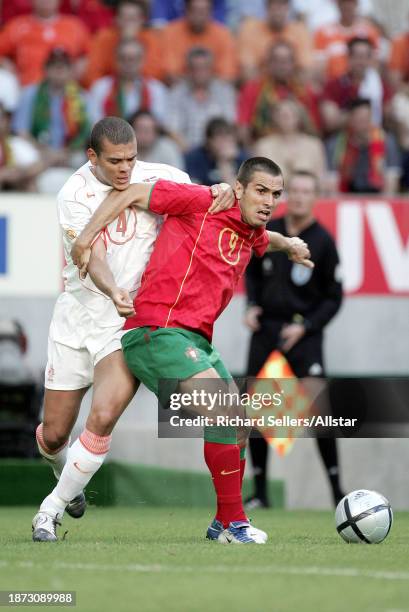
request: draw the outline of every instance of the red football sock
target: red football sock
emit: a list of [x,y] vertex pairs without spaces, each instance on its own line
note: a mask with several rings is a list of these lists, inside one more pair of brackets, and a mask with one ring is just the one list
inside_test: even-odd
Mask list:
[[243,480],[245,471],[246,461],[246,446],[240,446],[240,478],[241,490],[242,488]]
[[217,513],[215,518],[221,522],[226,529],[231,521],[247,520],[242,504],[241,487],[240,450],[238,445],[213,443],[205,441],[204,446],[205,461],[211,473],[217,497]]

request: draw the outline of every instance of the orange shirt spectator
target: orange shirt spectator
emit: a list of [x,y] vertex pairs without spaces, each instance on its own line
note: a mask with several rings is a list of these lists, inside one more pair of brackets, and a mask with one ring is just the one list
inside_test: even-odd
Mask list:
[[172,82],[186,73],[186,56],[190,49],[194,47],[208,48],[215,58],[215,75],[221,79],[232,80],[238,76],[238,65],[234,38],[227,28],[213,20],[211,16],[211,2],[207,0],[186,0],[186,17],[172,22],[163,29],[162,39],[163,47],[163,59],[166,78]]
[[329,24],[317,29],[314,39],[315,56],[317,67],[325,74],[327,78],[336,78],[346,72],[347,68],[347,58],[348,52],[347,45],[350,40],[354,38],[368,38],[375,48],[379,48],[380,32],[369,20],[359,16],[358,9],[358,0],[337,0],[340,16],[339,21]]
[[237,34],[238,51],[242,77],[247,80],[258,76],[267,53],[270,47],[277,42],[284,41],[291,44],[295,52],[297,64],[303,68],[311,67],[313,56],[312,36],[304,23],[289,20],[289,0],[268,0],[266,20],[261,20],[250,17],[244,20]]
[[26,85],[37,82],[42,79],[44,63],[53,48],[63,48],[74,59],[79,58],[88,52],[89,45],[88,41],[89,35],[87,29],[79,19],[75,17],[56,14],[50,18],[41,18],[34,13],[14,18],[7,23],[0,34],[0,55],[10,58],[15,64],[18,75],[22,85]]
[[91,48],[84,83],[88,86],[92,85],[97,79],[115,74],[116,68],[116,49],[121,39],[130,39],[135,40],[144,47],[144,63],[142,71],[144,77],[160,79],[163,77],[162,56],[160,39],[161,31],[144,29],[148,16],[145,2],[141,0],[120,0],[117,6],[115,24],[111,27],[102,29],[95,34],[91,41]]
[[402,81],[406,82],[409,81],[409,32],[405,32],[394,39],[392,45],[389,67],[398,77],[398,81]]
[[[86,73],[85,82],[88,86],[94,83],[97,79],[115,74],[116,68],[116,49],[121,39],[119,31],[115,28],[106,28],[99,31],[92,40],[88,66]],[[163,75],[163,70],[161,64],[161,60],[160,33],[155,31],[143,30],[134,39],[144,47],[144,55],[143,76],[151,78],[161,79]]]

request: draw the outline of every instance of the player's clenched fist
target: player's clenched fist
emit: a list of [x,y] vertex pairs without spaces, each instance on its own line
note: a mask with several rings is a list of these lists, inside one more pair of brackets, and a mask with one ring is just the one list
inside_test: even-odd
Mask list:
[[112,301],[113,301],[118,313],[122,317],[127,317],[135,315],[135,312],[132,300],[129,293],[126,289],[118,288],[112,292],[111,297]]
[[286,251],[289,259],[294,262],[301,264],[309,268],[314,268],[314,263],[310,260],[311,255],[307,244],[301,239],[297,237],[286,238],[287,242]]

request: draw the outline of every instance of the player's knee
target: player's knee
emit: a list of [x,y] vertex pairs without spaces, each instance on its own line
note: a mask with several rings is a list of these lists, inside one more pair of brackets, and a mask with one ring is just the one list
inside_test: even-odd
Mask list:
[[62,447],[67,442],[69,438],[70,432],[62,429],[56,425],[49,425],[45,422],[43,425],[43,437],[44,443],[48,449],[53,451],[58,449]]
[[94,406],[88,418],[87,423],[87,429],[89,429],[98,435],[105,436],[110,434],[118,418],[117,410],[111,408],[105,407],[101,408]]

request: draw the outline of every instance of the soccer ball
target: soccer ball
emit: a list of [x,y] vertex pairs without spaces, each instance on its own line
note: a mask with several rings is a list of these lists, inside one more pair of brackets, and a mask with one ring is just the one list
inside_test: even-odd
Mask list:
[[391,528],[393,520],[393,515],[391,507],[388,500],[382,495],[374,491],[366,490],[356,490],[345,496],[339,503],[336,509],[335,516],[336,528],[341,537],[348,543],[380,543],[385,539]]

